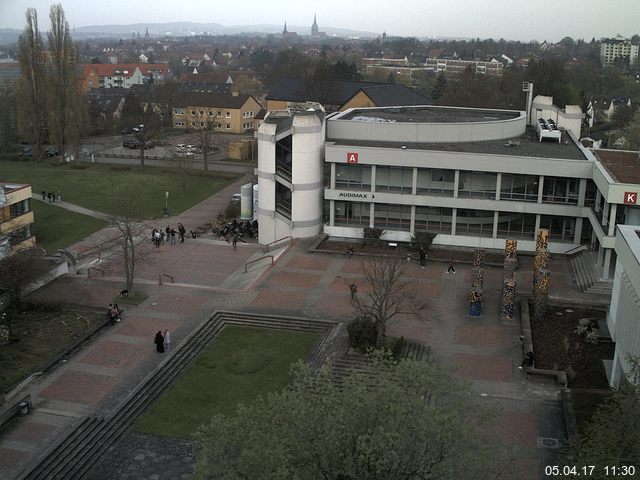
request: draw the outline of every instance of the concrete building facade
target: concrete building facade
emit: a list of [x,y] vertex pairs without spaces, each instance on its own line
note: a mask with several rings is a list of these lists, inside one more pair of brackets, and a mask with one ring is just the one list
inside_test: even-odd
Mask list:
[[31,209],[31,185],[4,183],[0,182],[0,259],[1,259],[20,249],[34,247],[36,243],[32,230],[34,219],[33,211]]
[[633,66],[638,61],[639,45],[633,43],[628,39],[619,35],[615,38],[607,38],[602,40],[600,46],[600,54],[601,60],[604,66],[610,66],[614,64],[617,59],[621,59]]

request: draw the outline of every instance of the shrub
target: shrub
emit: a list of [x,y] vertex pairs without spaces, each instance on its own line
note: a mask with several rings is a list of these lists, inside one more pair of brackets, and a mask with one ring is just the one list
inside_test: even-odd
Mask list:
[[350,347],[359,349],[363,353],[370,348],[375,347],[376,339],[376,328],[374,322],[369,318],[365,316],[359,316],[347,325],[347,330],[349,338]]
[[225,210],[224,215],[227,220],[231,220],[240,216],[241,207],[240,202],[233,202],[229,204]]
[[394,359],[400,359],[403,349],[406,344],[406,341],[403,336],[399,338],[390,336],[385,336],[382,343],[381,347],[389,351]]
[[431,245],[436,235],[436,234],[428,232],[415,232],[412,237],[412,245],[411,245],[413,249],[418,250],[421,246],[426,249]]
[[363,229],[364,236],[363,243],[364,245],[377,246],[381,244],[380,237],[384,232],[382,229],[376,228],[371,228],[367,227]]

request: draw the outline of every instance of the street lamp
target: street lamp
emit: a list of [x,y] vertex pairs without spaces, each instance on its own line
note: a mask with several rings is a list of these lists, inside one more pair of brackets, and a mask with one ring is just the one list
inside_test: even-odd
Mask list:
[[166,191],[165,194],[165,201],[164,216],[167,217],[169,216],[168,202],[169,196],[169,191]]

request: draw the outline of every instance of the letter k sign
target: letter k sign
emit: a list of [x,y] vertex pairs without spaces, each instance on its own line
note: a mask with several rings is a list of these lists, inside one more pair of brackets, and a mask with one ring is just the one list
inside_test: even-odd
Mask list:
[[638,193],[636,192],[625,192],[624,195],[624,204],[628,204],[635,205],[637,204],[637,199]]

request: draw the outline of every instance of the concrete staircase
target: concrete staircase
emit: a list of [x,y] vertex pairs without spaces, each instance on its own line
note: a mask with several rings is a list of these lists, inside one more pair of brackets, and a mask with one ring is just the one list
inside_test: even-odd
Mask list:
[[311,356],[316,363],[322,363],[324,353],[330,349],[326,339],[332,334],[337,337],[340,331],[334,322],[281,316],[249,314],[237,312],[216,312],[211,318],[204,322],[194,331],[152,372],[116,407],[110,416],[104,418],[88,417],[80,420],[66,438],[54,444],[36,460],[32,466],[21,473],[18,480],[78,480],[84,478],[91,468],[128,429],[136,420],[227,324],[273,329],[316,332],[325,334],[323,341],[319,342]]
[[587,250],[583,250],[566,257],[568,258],[571,275],[574,282],[580,292],[601,295],[606,295],[610,296],[612,291],[612,281],[601,280],[595,269],[591,254]]

